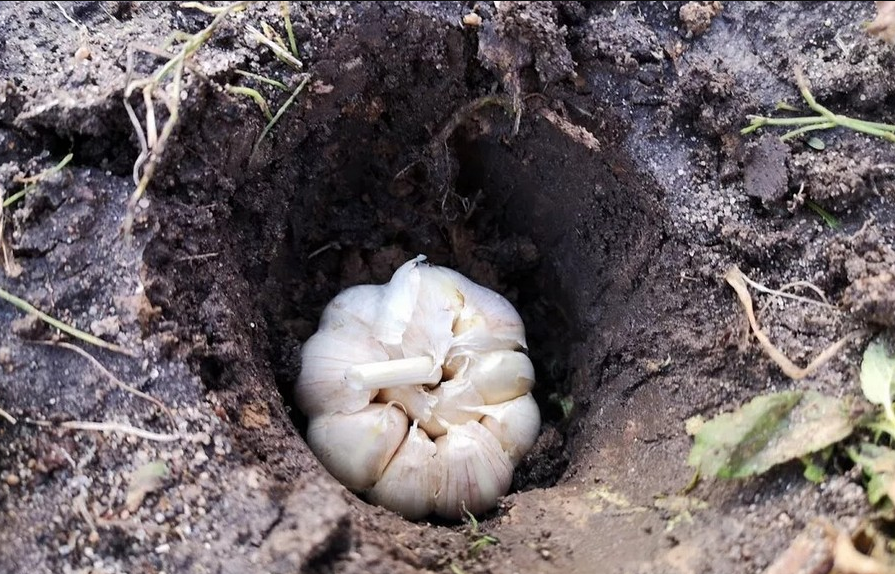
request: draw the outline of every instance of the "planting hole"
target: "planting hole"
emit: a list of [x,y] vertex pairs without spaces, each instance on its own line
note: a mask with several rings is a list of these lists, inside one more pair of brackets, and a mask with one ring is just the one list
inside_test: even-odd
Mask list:
[[[623,122],[607,115],[599,124],[580,118],[601,136],[596,147],[570,135],[538,99],[529,100],[516,133],[515,117],[500,98],[479,95],[491,85],[488,73],[476,67],[421,84],[413,74],[415,55],[386,48],[360,67],[341,74],[318,70],[324,94],[311,95],[280,123],[257,157],[249,158],[252,124],[241,119],[246,109],[227,99],[193,133],[230,161],[207,181],[193,180],[175,194],[192,202],[170,217],[146,258],[160,275],[148,291],[156,303],[184,314],[200,327],[206,341],[194,350],[199,372],[230,420],[238,421],[241,450],[290,479],[310,469],[321,472],[298,437],[308,425],[293,399],[301,346],[316,330],[323,308],[339,291],[357,284],[385,284],[401,264],[422,253],[433,264],[449,267],[506,297],[522,315],[537,379],[534,394],[544,419],[538,441],[516,469],[511,493],[555,485],[584,443],[575,439],[588,430],[585,416],[599,400],[598,385],[613,340],[626,336],[629,296],[658,241],[658,210],[648,182],[622,150]],[[462,53],[474,49],[466,40],[449,34],[440,49]],[[408,72],[387,82],[362,82],[394,68]],[[189,235],[181,232],[188,224],[199,228]],[[185,265],[177,250],[192,254]]]

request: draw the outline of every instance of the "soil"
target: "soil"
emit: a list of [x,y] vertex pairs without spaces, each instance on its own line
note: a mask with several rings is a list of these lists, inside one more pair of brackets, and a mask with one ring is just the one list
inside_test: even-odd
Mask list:
[[[308,572],[679,572],[761,572],[818,517],[851,532],[869,512],[859,477],[851,471],[812,485],[794,464],[747,482],[702,481],[686,498],[674,497],[689,483],[687,418],[730,410],[760,392],[804,387],[839,396],[858,394],[859,341],[805,381],[789,381],[747,335],[745,318],[722,276],[732,264],[770,288],[807,280],[824,290],[837,312],[765,296],[759,319],[773,341],[801,365],[852,328],[895,328],[895,166],[892,143],[844,129],[821,132],[823,152],[797,138],[781,144],[773,127],[742,137],[748,114],[772,114],[776,102],[801,105],[792,70],[803,70],[818,101],[840,114],[895,123],[895,49],[863,31],[874,3],[666,2],[326,2],[288,3],[302,70],[298,71],[252,40],[245,27],[266,23],[285,36],[278,3],[259,3],[227,18],[190,60],[179,99],[178,122],[129,234],[122,234],[140,144],[123,105],[133,47],[131,78],[147,77],[165,62],[154,54],[176,30],[196,35],[214,16],[173,3],[110,2],[0,3],[0,184],[7,197],[23,188],[21,181],[73,154],[73,160],[4,211],[5,263],[0,286],[66,323],[130,350],[134,357],[80,344],[117,377],[164,403],[172,415],[117,387],[84,356],[52,344],[59,334],[4,303],[0,311],[0,406],[18,421],[0,423],[0,572]],[[474,553],[471,525],[406,521],[349,493],[324,471],[301,438],[304,422],[292,400],[302,342],[312,334],[324,305],[347,285],[386,282],[397,265],[420,253],[506,295],[525,319],[545,426],[536,445],[517,470],[512,493],[477,528],[500,541]],[[252,99],[226,91],[226,84],[254,87],[278,110],[307,71],[312,79],[257,147],[267,120]],[[152,431],[151,437],[65,428],[64,421],[112,421]],[[282,81],[287,91],[238,75],[238,69]],[[139,90],[129,99],[142,119],[147,111]],[[822,206],[838,223],[831,227],[810,206]],[[158,124],[169,115],[156,94]]]

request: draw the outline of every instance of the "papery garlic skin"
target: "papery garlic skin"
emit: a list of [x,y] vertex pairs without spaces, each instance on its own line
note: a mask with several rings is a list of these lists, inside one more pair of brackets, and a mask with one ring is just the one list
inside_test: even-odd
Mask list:
[[534,445],[540,429],[540,413],[537,404],[532,395],[529,393],[515,399],[495,405],[488,405],[477,408],[478,412],[485,415],[479,422],[496,437],[514,466],[518,464],[524,456]]
[[412,520],[421,519],[432,513],[435,508],[436,490],[432,487],[437,482],[439,469],[435,444],[424,431],[413,426],[402,444],[391,460],[381,478],[369,492],[368,496],[371,502],[388,508],[397,509],[406,518]]
[[430,393],[435,400],[435,405],[432,411],[432,416],[427,420],[420,420],[420,425],[433,439],[446,434],[448,428],[452,425],[463,424],[469,421],[477,421],[482,417],[479,413],[467,410],[467,407],[474,407],[483,405],[484,401],[470,380],[461,378],[456,378],[444,382]]
[[530,392],[535,382],[534,368],[529,358],[523,353],[517,351],[500,350],[479,354],[464,371],[464,376],[474,382],[475,387],[484,400],[486,404],[495,404],[511,400]]
[[438,493],[435,500],[435,509],[440,516],[451,519],[458,519],[464,516],[465,511],[475,514],[489,510],[495,506],[499,497],[506,493],[512,481],[513,466],[497,439],[479,422],[471,421],[464,424],[449,427],[447,434],[436,440],[439,481]]
[[296,399],[305,414],[312,417],[340,412],[345,413],[356,412],[368,405],[376,394],[376,390],[361,390],[351,388],[342,381],[346,369],[356,364],[364,364],[387,360],[389,355],[378,344],[361,329],[336,328],[318,331],[302,346],[302,367],[296,391]]
[[308,444],[331,474],[351,490],[363,491],[371,487],[379,480],[392,457],[407,435],[408,419],[401,409],[392,405],[372,404],[355,413],[349,414],[336,413],[312,419],[308,431]]
[[307,442],[330,473],[355,493],[365,493],[369,500],[415,520],[434,512],[448,519],[462,518],[464,509],[475,514],[492,509],[511,486],[513,468],[533,446],[540,429],[540,412],[530,392],[535,382],[534,368],[524,351],[528,348],[522,319],[505,298],[449,269],[428,265],[422,255],[400,266],[388,284],[354,286],[342,292],[325,308],[318,331],[302,347],[302,369],[295,392],[299,407],[310,419]]

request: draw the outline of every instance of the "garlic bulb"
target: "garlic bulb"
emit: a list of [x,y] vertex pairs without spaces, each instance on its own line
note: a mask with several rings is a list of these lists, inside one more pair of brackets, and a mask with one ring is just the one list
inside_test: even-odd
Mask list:
[[464,510],[476,513],[492,509],[511,486],[513,468],[533,445],[540,428],[539,410],[530,392],[534,384],[534,369],[526,354],[525,332],[520,316],[506,299],[453,271],[424,263],[425,257],[420,256],[400,266],[386,286],[362,285],[343,290],[324,310],[318,331],[302,347],[302,366],[296,389],[297,404],[310,419],[307,442],[329,472],[354,492],[366,494],[369,500],[414,520],[434,512],[449,519],[461,518]]

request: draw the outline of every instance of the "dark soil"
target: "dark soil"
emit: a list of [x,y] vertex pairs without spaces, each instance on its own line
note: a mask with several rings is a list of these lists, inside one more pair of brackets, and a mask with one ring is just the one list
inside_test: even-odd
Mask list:
[[[120,234],[140,146],[123,105],[128,46],[159,47],[174,30],[198,33],[213,17],[175,3],[99,2],[27,3],[0,3],[0,184],[7,197],[24,187],[16,177],[34,175],[72,152],[74,161],[3,212],[9,256],[0,286],[52,315],[133,351],[135,358],[83,346],[118,377],[167,404],[174,420],[148,402],[113,387],[94,365],[68,349],[38,344],[55,333],[4,303],[0,311],[0,406],[19,422],[0,421],[0,572],[27,572],[723,572],[761,572],[813,519],[824,517],[843,530],[853,530],[868,511],[858,475],[834,476],[815,486],[789,465],[749,482],[702,481],[683,508],[661,502],[691,481],[684,420],[733,408],[759,392],[805,387],[841,396],[855,394],[862,344],[853,344],[808,380],[791,382],[746,335],[744,316],[722,276],[732,264],[771,288],[799,280],[816,283],[841,313],[774,299],[759,318],[773,340],[801,365],[854,327],[895,328],[895,166],[892,143],[844,130],[820,132],[825,151],[759,134],[739,136],[748,114],[769,114],[778,100],[800,105],[792,69],[803,69],[818,100],[841,114],[895,123],[895,49],[864,34],[874,3],[713,3],[591,2],[475,3],[481,26],[460,24],[470,3],[291,3],[291,21],[310,82],[253,154],[266,120],[252,100],[227,93],[225,84],[255,86],[276,110],[290,94],[239,75],[237,68],[297,86],[301,74],[246,37],[245,26],[284,28],[277,3],[261,3],[227,19],[190,62],[178,122],[129,238]],[[398,265],[421,253],[509,297],[525,319],[544,424],[538,444],[517,469],[512,493],[479,526],[501,543],[473,554],[469,525],[409,523],[350,494],[325,472],[300,437],[304,423],[291,399],[301,345],[313,332],[324,305],[345,286],[386,282]],[[53,426],[69,420],[117,422],[183,438],[169,442]],[[140,474],[159,460],[166,470],[134,504]],[[164,61],[137,49],[133,76],[151,75]],[[833,229],[809,207],[810,201],[834,215],[841,227]],[[139,90],[130,100],[142,119],[145,109]]]

